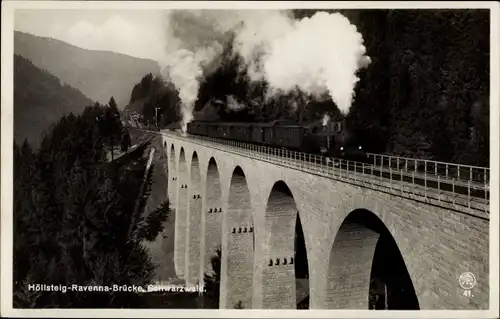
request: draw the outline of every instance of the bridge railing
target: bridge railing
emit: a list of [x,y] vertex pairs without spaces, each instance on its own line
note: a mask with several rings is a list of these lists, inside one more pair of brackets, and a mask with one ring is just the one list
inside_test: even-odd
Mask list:
[[398,194],[418,196],[428,199],[433,199],[439,202],[447,202],[454,205],[471,208],[488,212],[489,208],[489,185],[475,182],[455,179],[449,174],[448,178],[425,171],[411,171],[405,167],[384,166],[344,160],[336,158],[329,158],[318,155],[234,141],[200,136],[183,136],[176,133],[166,132],[166,134],[176,138],[185,139],[190,142],[210,147],[277,164],[327,177],[345,180],[366,186],[370,185],[376,188],[382,187]]
[[476,183],[489,184],[490,172],[489,168],[451,163],[436,161],[410,158],[393,156],[378,154],[368,153],[369,158],[373,161],[373,166],[378,166],[404,170],[408,172],[414,171],[416,173],[425,173],[429,175],[433,175],[436,179],[438,175],[447,179],[453,179],[465,182],[469,181]]

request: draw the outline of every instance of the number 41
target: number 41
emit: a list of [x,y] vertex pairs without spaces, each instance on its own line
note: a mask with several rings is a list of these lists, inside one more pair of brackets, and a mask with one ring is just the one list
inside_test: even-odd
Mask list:
[[464,290],[463,295],[467,297],[471,297],[471,290]]

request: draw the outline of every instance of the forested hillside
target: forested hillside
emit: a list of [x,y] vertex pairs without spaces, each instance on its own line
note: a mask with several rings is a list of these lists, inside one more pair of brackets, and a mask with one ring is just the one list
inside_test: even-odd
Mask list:
[[[367,151],[485,166],[489,164],[489,10],[340,10],[363,34],[365,47],[372,61],[368,68],[359,73],[360,81],[355,90],[355,100],[346,118],[349,129]],[[263,94],[266,90],[266,82],[250,83],[240,57],[232,52],[232,47],[227,45],[220,66],[202,82],[195,107],[198,111],[215,99],[225,103],[217,111],[222,120],[233,121],[266,121],[281,118],[289,118],[298,121],[316,120],[326,113],[334,117],[341,116],[332,100],[320,101],[310,101],[307,96],[298,94],[281,96],[266,100]],[[178,97],[150,93],[144,112],[148,118],[154,116],[154,103],[167,112],[178,109]],[[295,10],[296,19],[311,16],[318,10]]]
[[143,115],[146,122],[154,123],[155,119],[155,108],[158,107],[162,110],[158,110],[160,126],[163,126],[169,123],[180,121],[180,101],[175,87],[170,83],[166,82],[159,76],[154,76],[150,73],[143,77],[133,88],[130,97],[129,103],[126,108],[128,112],[137,112]]
[[[144,287],[150,282],[154,273],[154,265],[141,242],[155,237],[162,232],[162,225],[169,211],[168,201],[147,215],[142,215],[151,185],[151,169],[147,175],[146,187],[142,187],[146,169],[145,146],[129,154],[125,160],[109,163],[106,159],[106,150],[110,146],[111,136],[123,128],[114,122],[113,107],[96,105],[87,108],[78,116],[70,115],[62,117],[43,140],[40,149],[36,151],[26,141],[20,146],[16,143],[14,149],[14,230],[13,299],[15,308],[103,308],[140,307],[145,305],[143,294],[117,291],[87,291],[95,287],[133,285]],[[49,289],[28,289],[31,284],[63,285],[68,291],[57,291]]]
[[489,162],[489,10],[388,10],[378,11],[362,12],[357,23],[364,36],[368,51],[373,61],[362,77],[356,96],[356,100],[348,117],[349,125],[366,144],[375,151],[385,151],[393,154],[487,166]]
[[40,69],[35,66],[28,60],[16,54],[14,57],[14,134],[15,140],[20,144],[25,138],[34,146],[38,146],[44,133],[64,115],[71,113],[78,114],[82,112],[85,107],[95,103],[78,90],[68,85],[61,84],[58,78],[46,71]]
[[159,74],[159,68],[158,63],[152,60],[142,59],[107,51],[96,51],[83,49],[55,39],[37,36],[15,31],[14,36],[14,52],[31,61],[36,66],[48,71],[66,83],[78,89],[84,94],[95,101],[106,104],[110,96],[115,97],[118,106],[121,110],[127,103],[132,89],[138,78],[148,73]]

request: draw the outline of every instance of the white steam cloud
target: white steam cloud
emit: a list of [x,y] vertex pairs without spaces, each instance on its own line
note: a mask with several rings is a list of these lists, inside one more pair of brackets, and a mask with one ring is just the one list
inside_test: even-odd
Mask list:
[[[346,17],[338,13],[330,14],[323,12],[318,12],[310,18],[305,18],[299,21],[293,19],[284,14],[274,19],[267,18],[258,25],[253,21],[244,24],[243,30],[239,33],[236,39],[240,53],[250,68],[250,75],[254,81],[265,79],[273,90],[272,94],[280,92],[287,93],[297,90],[310,94],[319,99],[327,93],[343,113],[347,113],[352,103],[355,85],[359,80],[355,73],[360,69],[369,65],[371,59],[364,55],[366,51],[362,36]],[[261,36],[257,42],[255,36],[252,40],[251,34],[260,33]],[[265,30],[275,30],[270,32]]]
[[166,78],[171,80],[177,88],[182,105],[181,107],[182,117],[182,130],[186,131],[186,125],[193,119],[193,109],[203,75],[209,73],[214,61],[221,56],[223,49],[223,44],[226,37],[226,29],[222,28],[217,18],[217,11],[204,11],[192,10],[188,11],[180,10],[166,12],[166,53],[164,58],[159,61],[162,71],[162,75]]
[[243,110],[245,107],[246,109],[246,105],[243,104],[238,102],[234,96],[230,95],[228,96],[227,97],[227,105],[228,109],[235,112]]
[[329,122],[330,120],[330,116],[328,114],[324,114],[322,120],[322,126],[326,126]]
[[[311,17],[300,20],[294,20],[289,12],[248,10],[244,11],[177,11],[169,12],[167,19],[166,55],[164,60],[159,63],[164,66],[164,75],[174,83],[178,90],[182,104],[183,130],[191,119],[201,79],[213,71],[222,52],[225,42],[232,40],[235,53],[241,55],[252,81],[265,80],[269,85],[268,98],[280,94],[299,91],[310,94],[319,99],[329,95],[344,115],[348,112],[354,96],[354,88],[359,79],[356,74],[358,70],[369,65],[371,59],[365,55],[366,51],[362,36],[346,17],[338,13],[318,12]],[[230,108],[238,109],[242,106],[231,102]]]

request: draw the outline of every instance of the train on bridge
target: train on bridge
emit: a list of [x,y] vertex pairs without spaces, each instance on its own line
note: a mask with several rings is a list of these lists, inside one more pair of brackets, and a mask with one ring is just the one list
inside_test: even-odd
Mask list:
[[232,140],[241,142],[257,144],[265,146],[282,148],[307,153],[339,158],[352,161],[368,163],[369,159],[363,147],[350,138],[345,125],[345,121],[330,121],[324,124],[321,120],[305,124],[300,124],[293,122],[276,120],[271,122],[264,123],[227,122],[205,121],[193,121],[187,124],[187,133],[195,135]]
[[488,200],[488,190],[489,170],[486,168],[416,159],[391,157],[379,154],[366,153],[361,145],[357,144],[346,129],[344,121],[332,121],[325,125],[322,121],[318,121],[304,125],[283,121],[275,121],[267,123],[259,123],[200,121],[196,120],[187,124],[187,133],[192,135],[259,145],[273,149],[285,149],[298,152],[300,160],[307,161],[307,154],[320,155],[316,164],[329,166],[328,161],[336,167],[391,180],[395,179],[430,188],[452,193],[466,195],[469,199],[474,198]]

